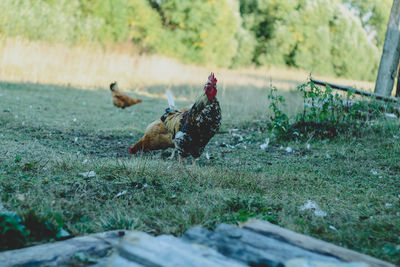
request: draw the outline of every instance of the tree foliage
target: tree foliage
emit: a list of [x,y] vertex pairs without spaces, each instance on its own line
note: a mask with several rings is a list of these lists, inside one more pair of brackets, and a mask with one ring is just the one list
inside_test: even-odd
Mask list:
[[371,80],[375,78],[380,50],[382,46],[391,4],[391,0],[198,0],[190,1],[168,0],[4,0],[0,2],[2,13],[0,19],[0,34],[7,36],[21,35],[30,39],[76,44],[91,42],[105,43],[131,41],[144,52],[152,52],[178,58],[186,62],[225,67],[240,67],[252,64],[262,66],[277,65],[294,67],[317,73],[330,74],[346,77]]
[[359,17],[355,15],[338,0],[241,0],[241,11],[244,22],[244,27],[254,34],[257,43],[253,61],[259,65],[285,65],[317,72],[335,74],[339,76],[367,79],[373,78],[377,67],[378,53],[377,47],[368,40],[367,32],[363,28]]
[[171,55],[180,55],[182,59],[203,64],[208,64],[212,63],[221,66],[231,66],[233,58],[238,48],[238,42],[236,38],[236,34],[240,28],[240,18],[236,1],[226,0],[212,0],[208,1],[198,0],[190,1],[170,0],[168,1],[162,1],[158,4],[155,4],[161,16],[165,33],[166,42],[161,51]]
[[393,1],[391,0],[346,0],[344,3],[358,16],[360,17],[362,23],[365,30],[372,36],[376,43],[378,47],[382,47],[383,45],[387,25],[390,11]]
[[105,22],[102,26],[99,38],[102,42],[131,40],[136,43],[141,45],[149,49],[153,49],[159,45],[159,40],[162,33],[162,28],[161,19],[157,11],[152,8],[149,2],[145,0],[79,0],[80,8],[86,16],[100,18]]

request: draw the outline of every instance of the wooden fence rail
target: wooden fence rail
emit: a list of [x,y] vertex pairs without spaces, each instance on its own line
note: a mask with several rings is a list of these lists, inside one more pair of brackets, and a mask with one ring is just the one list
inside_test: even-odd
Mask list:
[[398,98],[390,97],[383,96],[357,89],[352,87],[339,85],[318,80],[312,78],[309,80],[315,84],[324,86],[328,86],[334,89],[345,91],[352,91],[356,94],[364,96],[373,97],[377,99],[378,100],[380,100],[388,102],[400,102],[400,100]]

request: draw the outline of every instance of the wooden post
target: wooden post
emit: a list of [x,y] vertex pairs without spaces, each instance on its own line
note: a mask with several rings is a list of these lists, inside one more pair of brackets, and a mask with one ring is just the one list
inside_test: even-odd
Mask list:
[[397,81],[396,92],[395,96],[398,98],[400,98],[400,65],[398,69]]
[[399,62],[400,52],[400,33],[399,29],[400,15],[400,0],[394,0],[390,16],[386,34],[383,49],[382,55],[379,68],[374,92],[379,95],[386,96],[390,96],[393,89],[397,68]]

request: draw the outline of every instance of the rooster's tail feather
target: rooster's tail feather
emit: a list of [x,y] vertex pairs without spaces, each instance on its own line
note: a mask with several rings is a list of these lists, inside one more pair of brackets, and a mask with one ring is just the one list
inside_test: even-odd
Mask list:
[[166,93],[168,101],[170,111],[171,110],[176,110],[175,102],[174,101],[174,97],[171,91],[167,91]]

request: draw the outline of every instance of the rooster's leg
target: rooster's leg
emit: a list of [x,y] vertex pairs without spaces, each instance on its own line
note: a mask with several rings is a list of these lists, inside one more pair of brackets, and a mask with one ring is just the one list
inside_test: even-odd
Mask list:
[[193,156],[192,158],[192,162],[193,166],[197,166],[196,160]]
[[179,163],[183,165],[183,158],[180,154],[179,157]]

